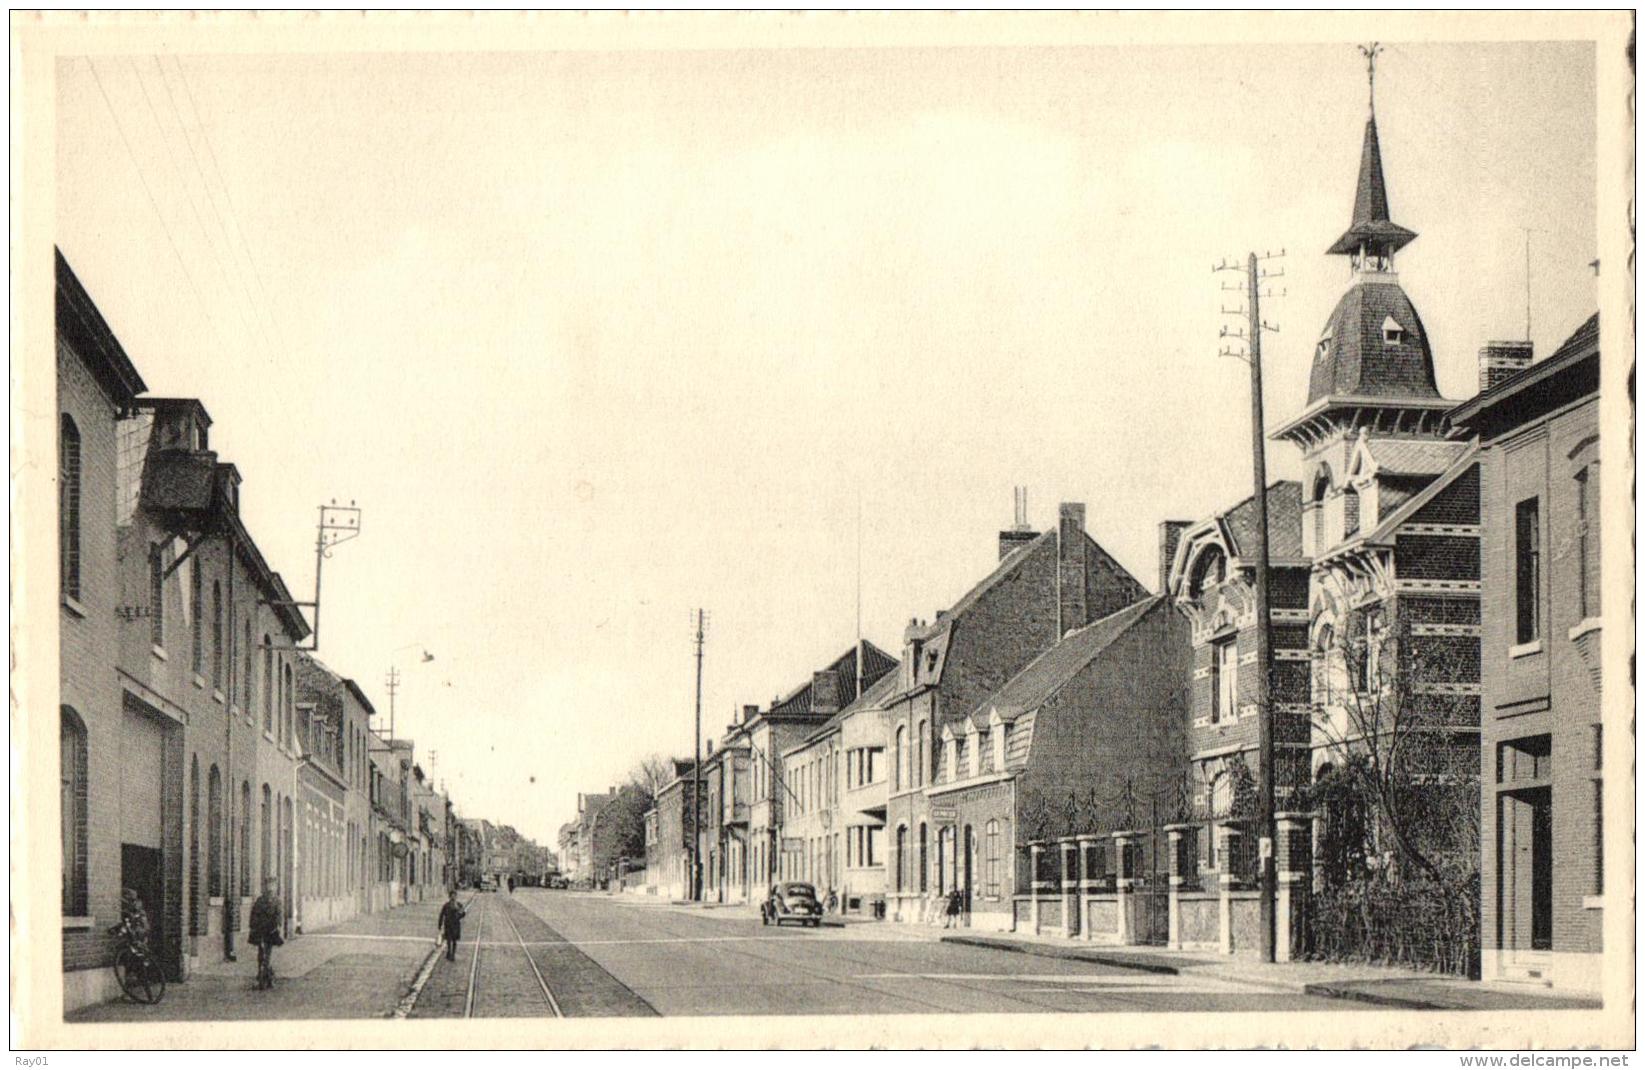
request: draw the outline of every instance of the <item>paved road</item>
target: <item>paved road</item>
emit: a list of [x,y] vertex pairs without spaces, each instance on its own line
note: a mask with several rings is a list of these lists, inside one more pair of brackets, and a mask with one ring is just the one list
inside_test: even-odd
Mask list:
[[[818,929],[762,927],[755,915],[735,910],[681,910],[615,897],[524,889],[515,893],[513,905],[527,909],[621,989],[662,1015],[878,1013],[895,1014],[988,1012],[993,1013],[1076,1012],[1356,1010],[1356,1005],[1332,999],[1266,991],[1244,984],[1158,974],[937,942],[928,935],[877,924]],[[545,969],[545,981],[558,993],[559,974]],[[585,966],[579,984],[590,984]],[[586,1013],[602,1013],[596,1002]]]

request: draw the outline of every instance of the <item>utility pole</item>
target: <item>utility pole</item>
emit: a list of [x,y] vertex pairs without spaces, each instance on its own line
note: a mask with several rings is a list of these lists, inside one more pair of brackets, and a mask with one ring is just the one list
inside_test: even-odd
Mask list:
[[[1278,254],[1250,252],[1244,266],[1224,261],[1213,270],[1244,271],[1244,286],[1224,289],[1246,290],[1246,324],[1243,333],[1223,327],[1221,337],[1242,339],[1246,345],[1243,355],[1227,347],[1221,352],[1247,361],[1251,375],[1253,496],[1257,525],[1253,580],[1256,623],[1256,675],[1254,692],[1259,734],[1259,925],[1262,959],[1272,963],[1276,957],[1276,884],[1274,866],[1275,822],[1275,778],[1272,704],[1270,700],[1271,651],[1271,621],[1269,605],[1269,523],[1266,493],[1265,437],[1261,356],[1261,337],[1264,330],[1278,331],[1278,327],[1262,321],[1260,311],[1261,288],[1266,280],[1283,277],[1283,271],[1259,270],[1259,261],[1284,257],[1283,249]],[[1284,291],[1268,291],[1267,296],[1283,296]],[[1237,314],[1240,310],[1223,309],[1224,314]]]
[[390,709],[390,721],[389,742],[393,742],[395,735],[395,698],[400,682],[400,675],[397,668],[391,667],[385,678],[385,688],[388,694]]
[[696,669],[695,726],[694,734],[695,744],[693,772],[693,835],[691,847],[692,869],[691,900],[700,900],[702,895],[700,847],[702,823],[702,731],[701,726],[702,704],[702,672],[706,622],[705,611],[699,607],[695,614],[695,632],[694,636]]

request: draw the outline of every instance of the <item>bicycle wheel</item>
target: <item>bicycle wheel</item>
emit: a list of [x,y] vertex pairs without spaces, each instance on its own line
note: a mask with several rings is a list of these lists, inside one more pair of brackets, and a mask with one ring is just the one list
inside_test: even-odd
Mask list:
[[119,985],[126,996],[136,1002],[151,1005],[159,1002],[165,993],[166,981],[159,963],[151,957],[128,947],[117,954],[114,968]]

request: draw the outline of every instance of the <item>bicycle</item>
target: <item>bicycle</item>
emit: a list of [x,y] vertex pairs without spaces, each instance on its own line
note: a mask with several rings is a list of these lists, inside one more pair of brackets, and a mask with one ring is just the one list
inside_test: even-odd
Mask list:
[[156,1004],[163,998],[166,987],[165,971],[159,961],[155,958],[146,941],[133,932],[127,923],[123,922],[111,930],[121,940],[116,950],[113,968],[119,986],[125,995],[135,1002],[148,1005]]

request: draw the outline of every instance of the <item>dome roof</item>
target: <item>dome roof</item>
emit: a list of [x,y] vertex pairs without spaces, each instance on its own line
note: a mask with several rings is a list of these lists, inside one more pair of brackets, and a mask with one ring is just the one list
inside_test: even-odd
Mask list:
[[1341,297],[1317,345],[1310,375],[1308,401],[1310,405],[1323,398],[1439,398],[1432,353],[1425,329],[1407,295],[1391,277],[1377,278],[1364,276]]

